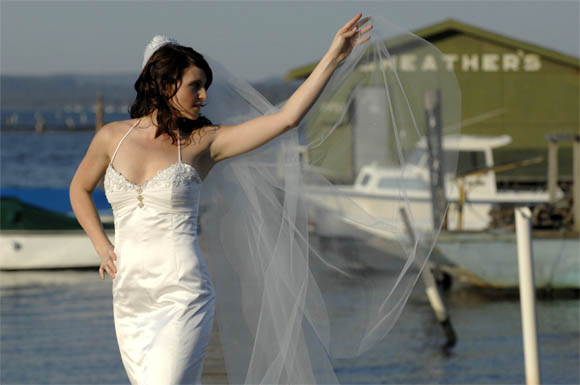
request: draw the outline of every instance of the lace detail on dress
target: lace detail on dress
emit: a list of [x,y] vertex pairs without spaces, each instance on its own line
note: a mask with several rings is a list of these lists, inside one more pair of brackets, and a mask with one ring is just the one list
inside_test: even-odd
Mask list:
[[192,166],[186,163],[181,162],[177,162],[160,171],[153,177],[148,180],[141,186],[130,181],[113,167],[110,163],[106,171],[103,184],[106,191],[127,191],[138,190],[148,188],[163,188],[176,187],[189,181],[197,181],[201,183],[201,179],[196,169]]

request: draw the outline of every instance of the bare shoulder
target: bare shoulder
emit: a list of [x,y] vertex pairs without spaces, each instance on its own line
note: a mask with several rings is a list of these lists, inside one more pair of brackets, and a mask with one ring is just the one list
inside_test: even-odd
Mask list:
[[102,126],[95,134],[104,137],[108,137],[113,136],[121,132],[122,128],[126,126],[126,125],[129,120],[124,120],[126,121],[116,121],[110,122]]
[[138,119],[128,119],[130,120],[114,121],[106,124],[99,129],[95,135],[94,139],[106,152],[108,157],[111,157],[116,145],[122,137],[127,131]]
[[113,136],[124,135],[130,127],[134,125],[139,119],[129,119],[127,120],[115,121],[108,123],[102,127],[99,131],[103,130],[104,135],[111,135]]

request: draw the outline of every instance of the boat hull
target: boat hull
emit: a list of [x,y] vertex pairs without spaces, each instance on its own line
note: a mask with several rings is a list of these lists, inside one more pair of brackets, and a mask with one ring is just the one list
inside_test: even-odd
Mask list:
[[[92,243],[86,233],[82,230],[4,230],[0,232],[0,270],[60,269],[71,268],[84,268],[100,266],[100,258],[96,252]],[[114,242],[114,229],[106,229],[105,232],[113,244]]]
[[[517,288],[519,284],[517,249],[517,241],[515,232],[443,232],[439,236],[437,243],[437,250],[451,263],[442,265],[441,269],[450,274],[462,283],[481,287],[500,288]],[[551,234],[539,233],[533,236],[532,245],[535,284],[537,289],[580,289],[580,239],[576,236],[563,236],[560,232]]]

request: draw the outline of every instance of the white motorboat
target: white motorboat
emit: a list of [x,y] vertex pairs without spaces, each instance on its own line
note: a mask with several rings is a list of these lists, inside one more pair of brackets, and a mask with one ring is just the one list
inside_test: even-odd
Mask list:
[[[501,204],[533,206],[549,202],[548,191],[502,190],[497,189],[493,150],[511,143],[510,136],[487,137],[481,136],[459,135],[444,138],[443,149],[446,157],[459,159],[458,169],[445,174],[444,181],[447,200],[449,204],[447,215],[447,229],[439,233],[434,254],[441,269],[461,281],[475,286],[497,288],[514,288],[518,286],[517,251],[514,229],[489,229],[491,208]],[[431,194],[429,179],[428,156],[425,142],[420,140],[405,170],[384,167],[377,164],[362,166],[353,185],[344,185],[336,189],[310,185],[307,189],[310,202],[310,220],[316,232],[323,236],[350,236],[361,233],[392,240],[404,237],[407,231],[401,218],[401,208],[408,212],[414,229],[429,234],[437,234],[433,230]],[[580,240],[577,234],[564,233],[560,231],[545,231],[533,238],[536,284],[537,288],[562,289],[580,289]],[[368,222],[361,212],[361,208],[384,223]],[[559,188],[556,192],[556,199],[562,198],[564,194]],[[460,193],[463,183],[464,194]]]
[[[384,167],[375,163],[361,167],[353,185],[339,186],[338,190],[331,190],[323,186],[308,186],[307,190],[313,209],[316,213],[311,216],[317,219],[320,231],[331,234],[335,230],[330,223],[336,220],[336,213],[349,218],[349,206],[355,211],[361,208],[374,216],[386,219],[398,214],[400,206],[405,206],[415,224],[427,230],[432,229],[432,203],[429,177],[428,156],[425,140],[418,142],[404,170]],[[446,198],[449,203],[447,215],[447,229],[474,231],[488,229],[490,222],[489,210],[495,205],[504,204],[538,205],[549,201],[548,191],[498,190],[494,168],[493,150],[511,143],[511,137],[504,135],[495,137],[464,135],[445,136],[442,144],[445,157],[451,165],[444,175]],[[556,194],[556,198],[561,198],[564,194],[560,189]],[[463,197],[461,193],[462,187],[464,191]],[[324,217],[330,215],[332,219]],[[401,195],[402,190],[406,196]]]

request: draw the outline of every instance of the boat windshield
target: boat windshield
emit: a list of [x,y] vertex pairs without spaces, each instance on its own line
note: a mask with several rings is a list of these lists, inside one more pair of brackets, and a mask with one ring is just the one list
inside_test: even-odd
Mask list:
[[[445,174],[453,174],[460,175],[472,171],[486,168],[487,166],[484,151],[471,151],[445,150],[444,155],[443,166],[445,170]],[[407,160],[408,164],[412,164],[418,167],[427,168],[428,154],[426,149],[416,148],[409,156]]]
[[425,161],[427,154],[425,149],[417,148],[415,148],[408,157],[407,162],[416,166],[421,167],[425,162]]
[[369,175],[371,174],[364,174],[363,179],[362,177],[361,185],[363,186],[367,185],[367,184],[369,181],[371,176]]
[[451,173],[459,175],[472,171],[486,168],[485,154],[484,151],[445,151],[444,166],[446,173]]
[[403,188],[407,190],[422,190],[426,188],[425,184],[422,180],[416,179],[404,179],[390,178],[384,177],[379,180],[378,184],[378,188],[385,189],[396,189]]

